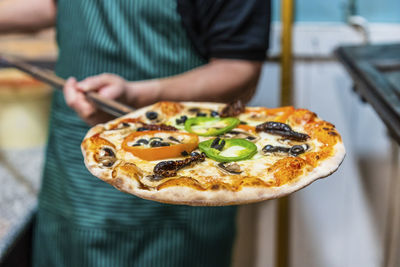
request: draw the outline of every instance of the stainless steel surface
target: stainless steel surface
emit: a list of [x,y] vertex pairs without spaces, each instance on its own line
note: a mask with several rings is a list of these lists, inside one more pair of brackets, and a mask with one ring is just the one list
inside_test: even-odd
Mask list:
[[3,257],[13,245],[21,231],[31,218],[37,204],[37,194],[39,189],[44,153],[44,147],[15,150],[0,150],[0,241],[0,262]]
[[399,78],[396,78],[400,73],[397,68],[397,62],[400,62],[400,44],[387,44],[383,45],[343,46],[336,49],[336,55],[347,69],[352,77],[354,82],[357,86],[357,91],[374,109],[378,114],[389,129],[394,138],[400,143],[400,95],[399,86],[396,81]]

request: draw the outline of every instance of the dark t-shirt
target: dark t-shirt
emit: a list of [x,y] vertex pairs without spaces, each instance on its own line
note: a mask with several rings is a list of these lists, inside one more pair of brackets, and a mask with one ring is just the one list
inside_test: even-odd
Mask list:
[[191,39],[201,55],[207,59],[213,58],[224,58],[254,60],[264,60],[266,56],[266,50],[268,50],[270,18],[270,0],[178,0],[178,11],[182,18],[183,23]]

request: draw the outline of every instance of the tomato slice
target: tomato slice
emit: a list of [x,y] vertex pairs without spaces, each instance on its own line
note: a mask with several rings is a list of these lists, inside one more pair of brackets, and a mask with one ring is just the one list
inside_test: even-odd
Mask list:
[[[189,153],[197,148],[199,141],[198,136],[194,134],[168,131],[141,131],[139,132],[134,132],[125,138],[122,144],[123,149],[144,160],[150,161],[171,158],[181,157],[183,152],[185,151]],[[150,147],[147,145],[142,144],[138,145],[138,140],[145,140],[149,139],[148,142],[149,144],[151,138],[156,139],[162,138],[164,142],[169,144],[168,146],[164,146]],[[168,140],[172,140],[175,139],[175,141],[171,142]],[[180,143],[176,142],[177,139]]]

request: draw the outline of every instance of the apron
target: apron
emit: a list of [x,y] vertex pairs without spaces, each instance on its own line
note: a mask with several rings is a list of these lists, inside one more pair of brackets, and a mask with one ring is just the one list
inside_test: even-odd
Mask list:
[[[142,199],[121,192],[92,175],[86,170],[80,150],[80,144],[89,127],[66,104],[61,92],[54,92],[48,144],[34,237],[33,266],[74,266],[147,266],[167,267],[190,266],[229,266],[234,238],[236,207],[195,207],[163,204]],[[73,76],[80,80],[90,76],[106,72],[117,74],[131,81],[170,76],[178,74],[207,63],[193,47],[182,25],[175,0],[58,0],[57,29],[57,39],[59,46],[59,56],[55,73],[64,78]]]

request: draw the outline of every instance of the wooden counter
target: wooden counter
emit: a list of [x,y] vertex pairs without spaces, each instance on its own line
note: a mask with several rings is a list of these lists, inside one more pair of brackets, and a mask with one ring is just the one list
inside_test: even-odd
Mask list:
[[10,35],[0,36],[0,54],[5,54],[17,56],[23,58],[30,60],[37,61],[55,61],[57,54],[57,48],[55,40],[55,31],[51,29],[39,33],[26,35],[27,34],[16,34]]

